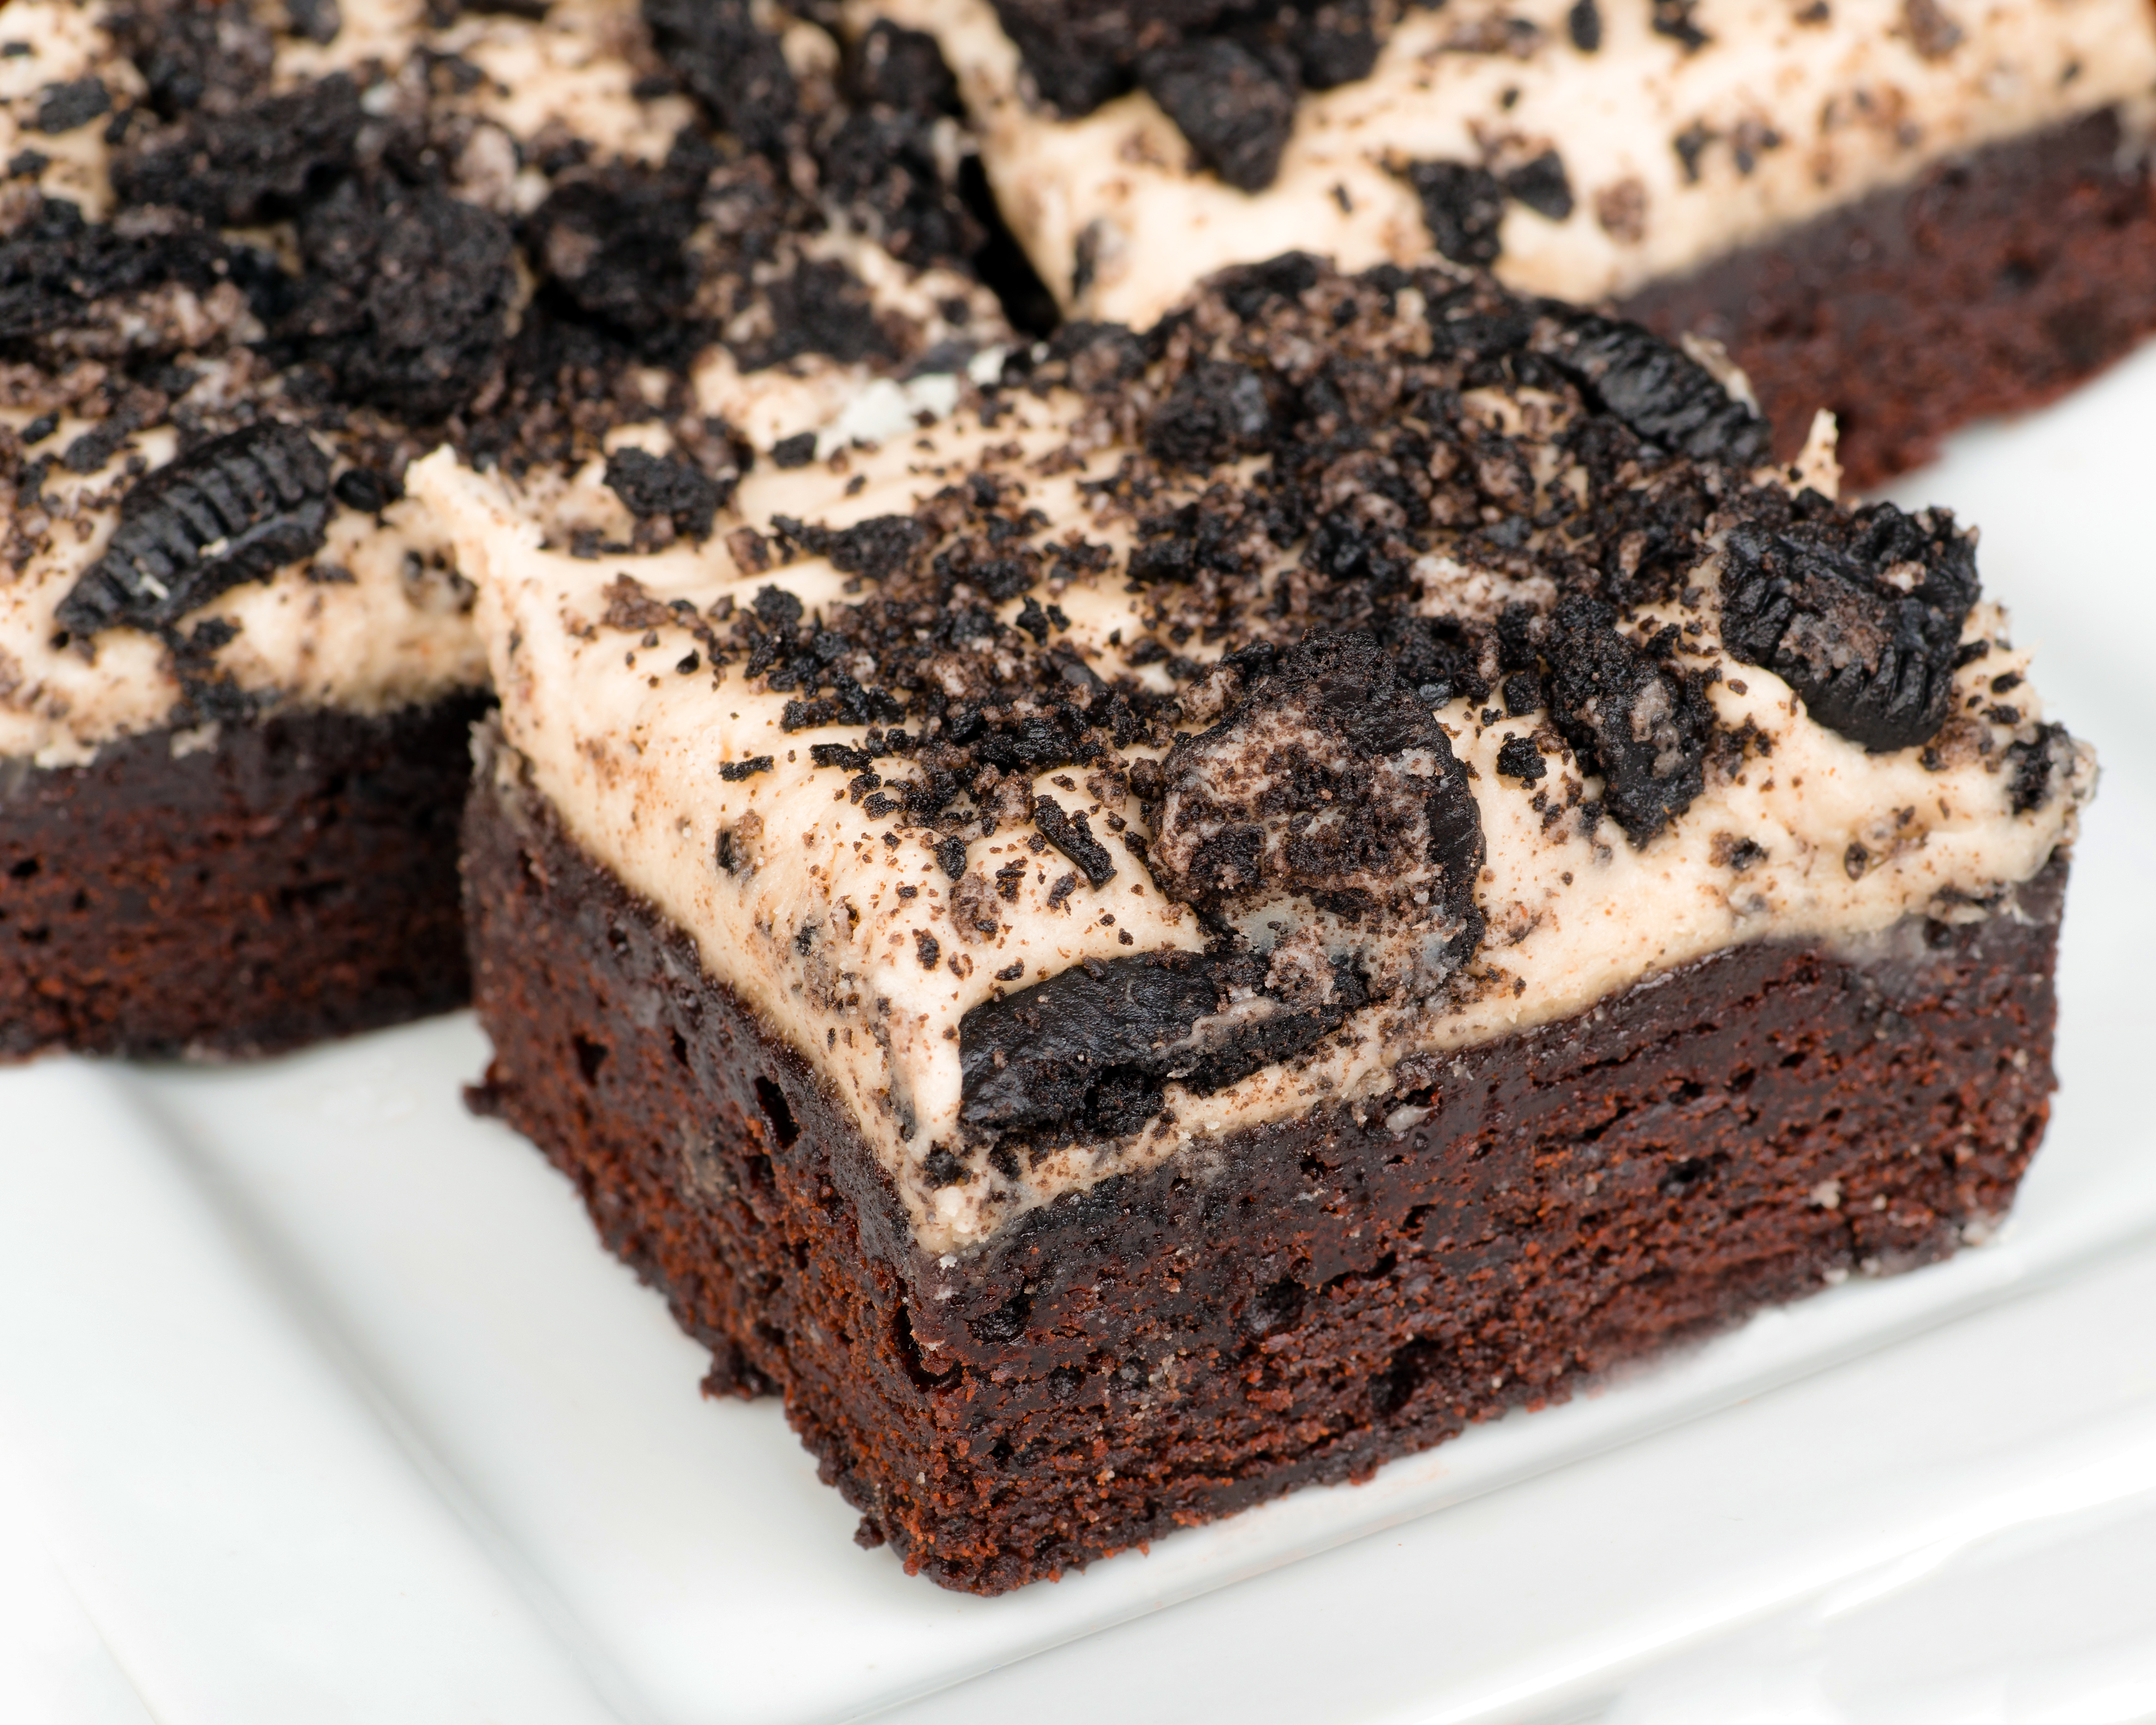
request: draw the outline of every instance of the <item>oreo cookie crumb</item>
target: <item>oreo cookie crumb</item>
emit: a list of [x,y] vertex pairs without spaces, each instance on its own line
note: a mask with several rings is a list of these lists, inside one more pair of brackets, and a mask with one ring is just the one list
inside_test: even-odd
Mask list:
[[747,0],[643,0],[643,15],[658,53],[717,126],[732,133],[750,151],[769,153],[782,150],[799,111],[797,84],[774,36],[755,25]]
[[1460,264],[1485,268],[1497,260],[1502,247],[1499,232],[1507,205],[1505,189],[1495,176],[1485,168],[1453,162],[1422,162],[1409,164],[1405,173],[1419,201],[1434,247],[1443,256]]
[[633,515],[641,518],[667,517],[677,533],[699,542],[711,534],[716,512],[726,502],[732,487],[723,487],[694,466],[675,456],[660,457],[634,447],[625,447],[608,455],[604,481]]
[[1034,823],[1052,845],[1082,871],[1091,887],[1100,888],[1117,872],[1113,860],[1093,835],[1086,813],[1068,814],[1054,799],[1041,796],[1034,802]]
[[317,83],[225,113],[196,111],[175,129],[121,150],[110,165],[114,190],[124,204],[177,207],[213,223],[239,226],[293,214],[330,183],[353,169],[362,113],[357,86],[348,74],[336,73]]
[[1704,789],[1704,764],[1713,723],[1712,710],[1696,678],[1663,662],[1658,654],[1620,634],[1617,610],[1600,601],[1575,593],[1561,599],[1552,620],[1548,682],[1553,719],[1584,769],[1604,780],[1604,806],[1635,847],[1644,847],[1689,807]]
[[34,125],[36,131],[53,136],[73,131],[111,111],[110,96],[103,81],[93,75],[79,80],[48,85],[40,91]]

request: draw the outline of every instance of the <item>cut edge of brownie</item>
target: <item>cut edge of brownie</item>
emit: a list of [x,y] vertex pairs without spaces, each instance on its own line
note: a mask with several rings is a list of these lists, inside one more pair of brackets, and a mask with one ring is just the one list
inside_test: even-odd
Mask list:
[[2067,861],[2063,851],[1988,919],[1953,925],[1916,917],[1844,954],[1811,943],[1739,945],[1615,995],[1580,1017],[1462,1050],[1381,1119],[1332,1109],[1206,1145],[1037,1211],[969,1253],[932,1259],[916,1249],[891,1180],[807,1063],[702,968],[693,943],[581,851],[487,725],[465,823],[465,883],[478,1006],[495,1055],[472,1102],[531,1138],[578,1187],[606,1244],[665,1295],[676,1321],[714,1354],[707,1393],[782,1393],[791,1424],[863,1520],[858,1537],[949,1588],[993,1594],[1314,1482],[1352,1480],[1517,1406],[1543,1407],[1625,1366],[1839,1279],[1932,1261],[2003,1216],[2048,1119],[2056,1004],[2051,979]]
[[212,737],[167,729],[116,739],[85,765],[40,769],[25,760],[0,760],[0,1059],[53,1049],[147,1057],[224,1058],[262,1054],[454,1009],[470,998],[455,867],[458,820],[470,772],[470,727],[492,704],[490,695],[466,691],[376,716],[316,708],[218,726]]
[[1998,143],[1933,167],[1912,184],[1880,191],[1681,276],[1656,282],[1620,300],[1620,311],[1670,338],[1688,332],[1718,340],[1748,374],[1784,459],[1802,448],[1815,409],[1830,408],[1839,420],[1839,457],[1847,487],[1862,490],[1933,459],[1945,435],[1969,422],[2043,406],[2123,357],[2156,330],[2156,176],[2112,108],[2066,125]]

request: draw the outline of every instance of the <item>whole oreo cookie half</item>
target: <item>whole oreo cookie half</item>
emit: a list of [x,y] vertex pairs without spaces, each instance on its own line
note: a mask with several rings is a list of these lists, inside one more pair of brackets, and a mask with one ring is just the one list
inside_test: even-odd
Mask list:
[[1973,538],[1958,530],[1950,512],[1929,509],[1912,516],[1884,502],[1839,518],[1798,519],[1779,531],[1743,522],[1728,533],[1721,579],[1723,641],[1736,658],[1774,672],[1795,689],[1814,720],[1876,753],[1918,746],[1933,738],[1948,716],[1962,630],[1979,590]]

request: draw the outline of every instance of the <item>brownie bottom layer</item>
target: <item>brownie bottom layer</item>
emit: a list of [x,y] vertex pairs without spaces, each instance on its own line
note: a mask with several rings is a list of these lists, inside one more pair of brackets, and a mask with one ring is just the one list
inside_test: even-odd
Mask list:
[[2006,911],[1978,924],[1906,924],[1861,961],[1811,948],[1753,945],[1685,967],[1572,1020],[1460,1053],[1422,1093],[1363,1123],[1344,1110],[1258,1131],[1054,1203],[958,1260],[928,1260],[911,1245],[889,1182],[802,1061],[701,970],[693,945],[581,853],[539,801],[483,768],[466,820],[466,892],[478,1004],[495,1058],[474,1105],[517,1126],[576,1182],[607,1244],[665,1293],[679,1322],[713,1351],[711,1391],[777,1392],[824,1473],[864,1515],[860,1536],[947,1586],[993,1594],[1312,1482],[1353,1479],[1512,1407],[1559,1400],[1584,1381],[1840,1276],[1934,1259],[2005,1208],[2047,1120],[2061,857]]
[[176,754],[172,732],[139,735],[106,746],[89,765],[49,770],[0,760],[0,1057],[54,1048],[141,1055],[240,1055],[275,1051],[458,1007],[470,994],[457,889],[456,828],[470,770],[470,730],[487,700],[473,693],[377,718],[319,710],[223,728],[213,746]]
[[1945,433],[1979,418],[2025,409],[2051,399],[2119,358],[2156,327],[2156,188],[2145,149],[2124,135],[2118,113],[2107,110],[2062,128],[1994,146],[1931,171],[1912,186],[1876,194],[1678,281],[1656,284],[1625,303],[1624,311],[1669,337],[1692,330],[1722,341],[1748,373],[1784,459],[1795,454],[1819,406],[1832,407],[1840,420],[1842,460],[1849,484],[1866,487],[1931,458]]

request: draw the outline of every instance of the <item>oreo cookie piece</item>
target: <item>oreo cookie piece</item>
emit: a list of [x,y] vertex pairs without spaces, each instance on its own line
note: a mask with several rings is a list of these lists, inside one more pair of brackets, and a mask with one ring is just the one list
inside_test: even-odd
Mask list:
[[1234,39],[1217,37],[1193,39],[1147,53],[1137,64],[1140,81],[1183,133],[1197,159],[1228,183],[1246,192],[1260,191],[1273,182],[1295,121],[1296,93],[1293,73]]
[[267,421],[212,440],[145,477],[123,499],[109,549],[81,576],[56,610],[56,620],[69,634],[85,639],[115,626],[162,630],[242,582],[260,580],[320,548],[331,507],[329,461],[303,431],[280,422]]
[[1353,959],[1377,997],[1403,991],[1425,996],[1474,954],[1484,929],[1474,890],[1486,851],[1480,813],[1464,767],[1418,693],[1400,681],[1397,662],[1366,632],[1315,636],[1282,654],[1218,724],[1179,739],[1162,764],[1162,793],[1150,857],[1162,890],[1277,952],[1296,941],[1314,941],[1329,959]]
[[349,180],[307,211],[298,228],[308,270],[298,303],[278,332],[334,372],[340,393],[350,399],[376,404],[418,423],[439,420],[466,404],[491,373],[508,342],[508,312],[514,289],[511,237],[499,217],[434,187],[408,188],[390,179]]
[[633,515],[640,518],[669,517],[677,533],[700,541],[711,534],[716,511],[726,502],[732,487],[724,487],[690,463],[675,457],[660,457],[630,446],[608,455],[604,481]]
[[748,150],[766,153],[781,151],[798,110],[798,88],[775,37],[754,23],[747,0],[644,0],[643,14],[659,53],[717,125],[733,134]]
[[1495,262],[1502,250],[1499,233],[1506,208],[1505,188],[1494,175],[1484,168],[1457,162],[1435,161],[1409,163],[1405,175],[1419,200],[1435,250],[1454,262],[1484,268]]
[[86,224],[76,205],[60,200],[44,200],[22,224],[0,240],[0,343],[19,343],[91,322],[97,304],[177,282],[203,295],[213,288],[228,269],[228,249],[213,235],[188,225],[168,234],[127,234],[105,225]]
[[1704,763],[1713,727],[1713,713],[1697,677],[1684,673],[1662,658],[1660,641],[1645,647],[1619,632],[1615,609],[1577,593],[1559,600],[1543,646],[1549,669],[1545,680],[1553,718],[1583,767],[1604,780],[1604,806],[1635,847],[1644,847],[1689,807],[1704,788]]
[[1639,325],[1553,305],[1565,327],[1546,352],[1590,397],[1638,435],[1669,451],[1703,461],[1722,461],[1745,467],[1770,460],[1770,426],[1749,405],[1730,394],[1718,379],[1681,349]]
[[961,1020],[962,1119],[973,1128],[1050,1144],[1084,1136],[1122,1136],[1160,1111],[1163,1085],[1176,1081],[1198,1094],[1210,1094],[1273,1062],[1292,1058],[1318,1043],[1368,998],[1351,965],[1343,960],[1327,968],[1322,988],[1294,999],[1268,989],[1269,962],[1263,955],[1163,953],[1085,965],[1066,971],[1019,994],[976,1006]]
[[1755,522],[1740,523],[1727,537],[1720,582],[1724,644],[1737,658],[1774,672],[1795,690],[1815,720],[1875,753],[1918,746],[1934,736],[1948,715],[1961,631],[1980,590],[1972,537],[1958,531],[1950,513],[1936,509],[1910,514],[1881,502],[1841,517],[1824,512],[1775,531]]
[[362,114],[357,88],[350,75],[339,72],[310,86],[260,100],[228,113],[198,111],[179,125],[119,154],[111,165],[112,184],[123,203],[177,207],[213,224],[241,224],[290,214],[354,165]]

